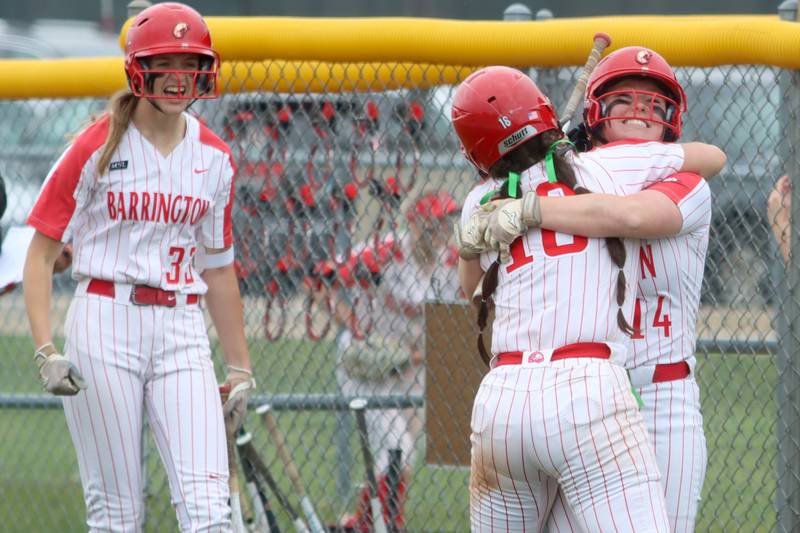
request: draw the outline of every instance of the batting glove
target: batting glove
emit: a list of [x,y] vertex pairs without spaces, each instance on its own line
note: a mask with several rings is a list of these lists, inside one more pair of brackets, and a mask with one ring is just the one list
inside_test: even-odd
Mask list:
[[493,249],[485,239],[490,217],[492,213],[495,209],[509,200],[498,200],[494,202],[490,202],[482,206],[472,213],[466,224],[463,228],[458,221],[454,224],[454,239],[461,258],[467,260],[473,260],[478,258],[480,254]]
[[86,382],[75,365],[58,352],[52,343],[47,343],[35,351],[34,360],[38,367],[43,389],[52,394],[62,396],[74,396],[81,390],[87,388]]
[[223,411],[226,428],[231,434],[235,434],[243,424],[245,419],[249,398],[256,384],[252,371],[243,368],[227,365],[227,374],[224,384],[219,388],[223,391],[227,391],[227,398],[223,397]]
[[491,249],[499,250],[502,263],[506,262],[510,254],[510,247],[511,243],[530,229],[539,227],[541,223],[540,201],[538,195],[533,191],[528,191],[519,199],[502,201],[492,212],[484,235],[484,239]]

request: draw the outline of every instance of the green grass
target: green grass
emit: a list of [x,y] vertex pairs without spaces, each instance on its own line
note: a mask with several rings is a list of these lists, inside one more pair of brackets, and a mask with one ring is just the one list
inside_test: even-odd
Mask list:
[[[709,462],[697,528],[697,532],[772,531],[776,518],[772,499],[775,492],[775,419],[774,395],[776,375],[772,360],[766,356],[700,355],[698,368],[709,453]],[[0,409],[0,522],[8,532],[85,531],[83,501],[75,457],[62,412],[58,410]],[[351,507],[355,488],[347,494],[339,493],[335,482],[340,461],[335,447],[336,418],[331,412],[281,411],[276,418],[289,443],[313,501],[326,522],[332,522]],[[252,344],[252,356],[259,382],[259,390],[280,393],[331,393],[337,391],[333,370],[333,352],[330,344],[289,341],[270,344],[259,340]],[[412,479],[406,511],[409,531],[468,531],[467,470],[418,465]],[[35,369],[28,355],[31,350],[29,339],[5,337],[0,340],[4,355],[0,360],[0,393],[39,392]],[[177,531],[176,522],[169,500],[164,473],[153,445],[148,451],[147,531],[155,532]],[[287,493],[292,493],[280,462],[255,416],[248,421],[256,443]],[[352,461],[351,480],[356,485],[364,476],[355,436],[351,436]],[[285,512],[277,512],[287,531],[291,530]]]

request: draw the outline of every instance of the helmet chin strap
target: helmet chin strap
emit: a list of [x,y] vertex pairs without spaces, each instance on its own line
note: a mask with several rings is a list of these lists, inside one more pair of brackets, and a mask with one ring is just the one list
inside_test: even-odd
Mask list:
[[157,102],[157,99],[148,97],[145,97],[146,99],[155,109],[163,114],[165,114],[164,110],[161,107]]

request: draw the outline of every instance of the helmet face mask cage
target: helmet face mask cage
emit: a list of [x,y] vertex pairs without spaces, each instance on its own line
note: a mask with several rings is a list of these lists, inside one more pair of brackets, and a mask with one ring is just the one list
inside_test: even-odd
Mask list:
[[[621,89],[603,93],[599,96],[592,96],[588,98],[590,104],[588,110],[586,120],[595,131],[604,124],[614,121],[636,119],[647,123],[660,125],[665,128],[662,140],[673,140],[679,137],[681,129],[681,121],[680,104],[674,99],[666,95],[666,91],[658,92],[635,89]],[[620,105],[624,105],[630,108],[627,114],[615,116],[610,116],[614,108]]]
[[[152,99],[179,100],[210,99],[219,96],[218,77],[220,61],[218,53],[213,49],[210,32],[206,23],[200,14],[190,7],[180,3],[164,2],[152,6],[139,13],[130,25],[125,38],[125,68],[131,90],[137,96]],[[157,65],[162,68],[154,68],[153,58],[172,54],[193,55],[199,59],[198,65],[173,64]],[[176,94],[165,94],[162,90],[158,95],[154,90],[155,80],[163,76],[172,76],[179,89]]]
[[[218,61],[213,58],[201,56],[199,70],[177,70],[155,69],[149,68],[149,58],[135,59],[129,69],[129,82],[131,89],[136,96],[154,99],[179,100],[213,99],[218,97],[219,91],[217,82],[218,74]],[[173,76],[178,90],[176,94],[155,94],[154,89],[155,79],[166,76]],[[183,82],[188,79],[189,83],[184,86]]]
[[616,88],[626,79],[647,80],[656,84],[657,89],[654,93],[641,88],[623,90],[631,94],[636,91],[646,99],[649,92],[672,104],[672,110],[666,109],[663,117],[651,112],[649,117],[637,117],[642,119],[650,118],[652,122],[664,125],[665,129],[662,142],[676,142],[681,136],[681,116],[687,109],[686,96],[669,63],[658,52],[637,45],[616,50],[600,60],[589,78],[585,94],[584,111],[584,124],[591,138],[605,142],[598,121],[607,119],[608,109],[601,106],[601,101],[606,100],[610,92],[607,88],[612,87],[615,93],[622,91]]

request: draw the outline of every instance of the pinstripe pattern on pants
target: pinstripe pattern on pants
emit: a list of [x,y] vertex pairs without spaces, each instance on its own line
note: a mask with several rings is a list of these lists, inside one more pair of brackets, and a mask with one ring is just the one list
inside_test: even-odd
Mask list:
[[636,402],[630,393],[625,369],[607,361],[567,359],[541,367],[504,366],[493,369],[483,380],[474,403],[471,425],[472,457],[470,488],[471,525],[474,532],[501,531],[542,531],[561,486],[568,504],[574,511],[576,529],[580,531],[612,531],[667,532],[667,520],[657,467]]
[[[641,413],[647,430],[650,443],[654,450],[661,475],[671,533],[690,533],[694,531],[698,508],[707,465],[707,449],[699,398],[699,389],[693,377],[683,379],[645,385],[637,389],[644,403]],[[551,533],[576,532],[574,516],[560,497],[553,506],[550,519],[547,524],[547,531]]]
[[87,522],[91,531],[137,532],[141,530],[142,512],[141,432],[144,412],[153,430],[157,446],[167,472],[172,498],[182,531],[230,531],[227,478],[227,456],[221,406],[202,312],[197,305],[173,308],[135,305],[100,296],[78,294],[72,301],[65,326],[65,356],[75,363],[86,378],[89,386],[85,393],[63,399],[67,423],[76,449],[87,509]]

